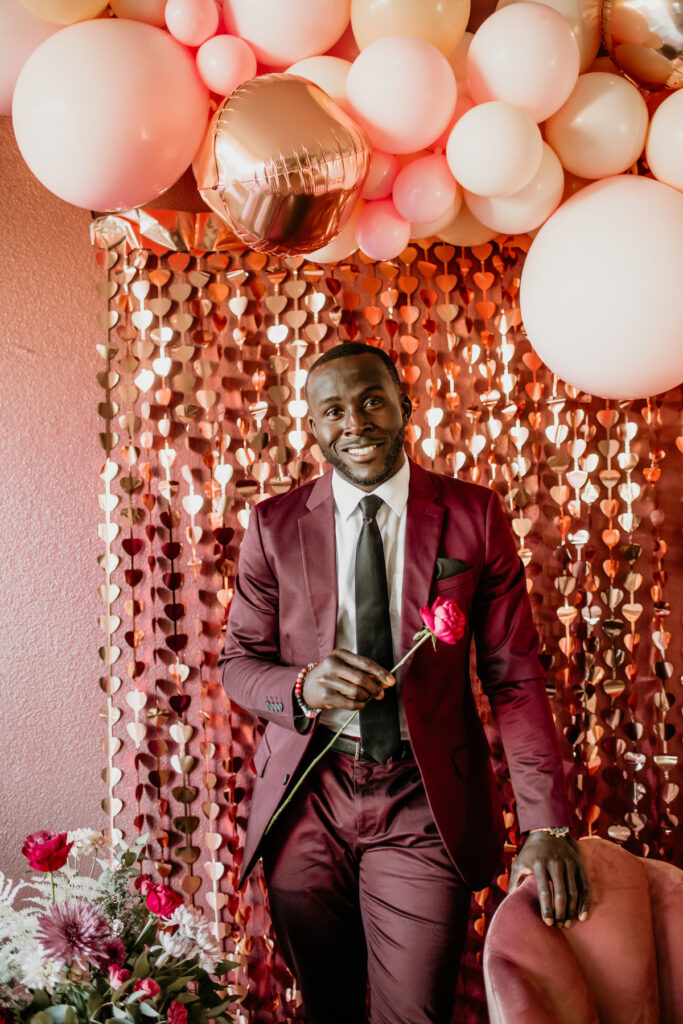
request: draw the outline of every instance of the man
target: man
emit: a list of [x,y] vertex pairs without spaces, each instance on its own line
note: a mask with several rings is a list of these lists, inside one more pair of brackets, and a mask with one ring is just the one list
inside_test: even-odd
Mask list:
[[[412,410],[389,356],[361,343],[343,343],[320,357],[310,370],[307,387],[311,428],[333,471],[304,486],[254,507],[243,543],[221,666],[228,696],[268,724],[254,760],[257,774],[245,846],[243,878],[262,855],[274,926],[286,960],[300,983],[307,1019],[314,1024],[364,1024],[366,980],[370,980],[372,1024],[449,1024],[453,1008],[457,968],[466,930],[471,890],[486,886],[501,863],[502,828],[485,736],[477,714],[469,680],[469,646],[475,638],[478,674],[497,718],[510,767],[520,826],[529,835],[514,865],[513,884],[533,871],[538,881],[541,914],[548,924],[564,925],[587,914],[589,895],[577,845],[568,834],[569,815],[553,723],[540,667],[523,569],[496,495],[488,489],[427,472],[406,459],[403,436]],[[466,618],[465,637],[454,646],[424,644],[394,678],[388,670],[406,653],[422,624],[419,608],[438,597],[454,599]],[[356,709],[360,713],[310,773],[264,839],[267,823],[302,771]]]

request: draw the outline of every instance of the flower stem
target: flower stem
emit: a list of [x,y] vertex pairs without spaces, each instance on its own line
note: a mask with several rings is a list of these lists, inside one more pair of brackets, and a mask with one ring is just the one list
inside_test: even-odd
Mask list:
[[[290,802],[294,795],[313,768],[326,754],[338,738],[346,729],[359,713],[360,708],[352,713],[349,717],[333,735],[321,752],[311,761],[290,792],[272,816],[264,832],[264,836],[268,834],[276,821]],[[392,675],[406,662],[428,637],[433,636],[433,632],[426,627],[412,637],[416,642],[397,664],[390,670]]]
[[54,903],[56,902],[55,889],[54,876],[54,872],[50,870],[50,880],[51,884],[52,902]]

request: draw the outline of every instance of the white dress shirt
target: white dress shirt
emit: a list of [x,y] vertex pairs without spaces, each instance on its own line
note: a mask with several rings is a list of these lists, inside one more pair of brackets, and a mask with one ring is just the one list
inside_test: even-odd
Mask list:
[[[362,515],[358,503],[369,494],[342,478],[337,472],[333,470],[332,485],[334,501],[338,599],[335,646],[356,652],[355,575],[356,548],[362,524]],[[384,501],[378,512],[376,519],[382,537],[389,595],[391,629],[395,664],[405,652],[400,651],[401,603],[406,525],[406,510],[409,488],[410,470],[407,458],[398,472],[381,484],[372,493]],[[347,709],[326,709],[320,713],[320,723],[329,729],[338,730],[352,712]],[[399,719],[402,740],[408,738],[404,712],[399,692],[398,697]],[[343,734],[360,737],[360,724],[357,716]]]

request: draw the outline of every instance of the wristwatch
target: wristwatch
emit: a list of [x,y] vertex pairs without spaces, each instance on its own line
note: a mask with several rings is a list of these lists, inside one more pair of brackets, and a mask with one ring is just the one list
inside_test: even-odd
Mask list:
[[536,832],[543,832],[548,834],[554,838],[565,838],[569,835],[570,831],[569,827],[565,826],[552,826],[550,827],[542,827],[531,829],[529,834]]

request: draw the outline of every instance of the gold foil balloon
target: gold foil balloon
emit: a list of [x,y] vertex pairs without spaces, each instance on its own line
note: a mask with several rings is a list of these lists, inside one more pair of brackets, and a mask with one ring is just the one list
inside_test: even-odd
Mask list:
[[308,253],[323,247],[340,231],[354,207],[369,168],[371,150],[365,131],[316,85],[301,78],[284,74],[270,74],[247,81],[225,100],[214,115],[194,164],[198,188],[204,200],[252,250],[287,255]]
[[603,40],[607,49],[615,64],[636,82],[650,89],[668,88],[679,88],[683,86],[683,14],[679,0],[603,0],[601,19]]

